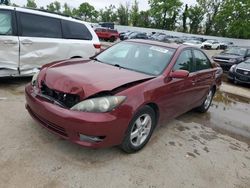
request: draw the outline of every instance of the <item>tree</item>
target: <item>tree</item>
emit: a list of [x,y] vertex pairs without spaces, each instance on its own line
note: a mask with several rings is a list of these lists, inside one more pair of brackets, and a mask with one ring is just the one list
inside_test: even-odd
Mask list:
[[47,6],[47,10],[51,12],[53,12],[60,13],[61,7],[61,6],[60,2],[56,1],[53,2],[48,5]]
[[154,20],[155,27],[165,29],[174,30],[175,28],[176,20],[179,12],[182,5],[182,2],[179,0],[167,0],[169,1],[163,0],[149,0],[149,4],[151,8],[151,10],[150,8],[151,14]]
[[129,23],[128,24],[129,20],[129,5],[127,2],[125,6],[121,4],[120,5],[117,10],[117,15],[119,22],[120,25],[128,25]]
[[37,8],[37,6],[35,2],[35,0],[27,0],[27,2],[26,7],[31,8]]
[[97,16],[98,18],[98,13],[93,6],[86,2],[84,3],[82,3],[79,7],[79,8],[74,10],[73,12],[79,17],[86,21],[92,21],[96,20]]
[[189,13],[188,17],[190,22],[189,25],[190,23],[190,28],[189,32],[194,34],[198,34],[198,31],[201,26],[201,24],[204,18],[204,12],[202,8],[200,6],[196,5],[195,6],[191,6],[189,9]]
[[146,11],[140,11],[139,15],[138,26],[141,27],[150,27],[150,11],[148,10]]
[[249,39],[250,37],[250,1],[246,0],[245,1],[225,0],[221,5],[220,9],[214,19],[214,34],[221,36],[238,38]]
[[188,16],[188,6],[186,3],[185,8],[185,9],[182,15],[182,19],[183,23],[182,21],[183,25],[183,32],[186,32],[187,31],[187,27],[186,23]]
[[101,9],[99,12],[100,20],[103,22],[115,22],[117,19],[117,15],[115,10],[115,6],[111,4],[109,7],[105,7],[105,9]]
[[202,8],[204,13],[205,13],[205,30],[205,34],[208,35],[212,34],[214,30],[213,29],[214,19],[218,12],[220,8],[221,4],[223,0],[197,0],[198,5]]
[[68,5],[67,3],[64,3],[63,7],[64,11],[63,9],[63,14],[70,16],[72,16],[72,11]]
[[139,22],[139,12],[138,1],[136,0],[134,0],[134,4],[133,2],[132,7],[130,13],[130,21],[133,27],[134,26],[138,26]]

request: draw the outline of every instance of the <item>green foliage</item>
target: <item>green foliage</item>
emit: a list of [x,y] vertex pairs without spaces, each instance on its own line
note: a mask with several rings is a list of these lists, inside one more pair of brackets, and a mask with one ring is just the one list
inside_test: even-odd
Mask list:
[[150,0],[148,1],[151,8],[150,10],[154,23],[155,27],[164,29],[173,30],[175,29],[175,27],[178,15],[182,5],[182,2],[179,0]]
[[56,1],[53,2],[48,5],[47,4],[47,9],[48,11],[53,12],[60,13],[61,6],[60,2]]
[[117,14],[118,20],[120,25],[128,25],[129,23],[129,5],[127,2],[125,6],[121,4],[120,5],[117,10]]
[[117,20],[117,16],[116,12],[115,7],[114,5],[110,5],[109,7],[105,7],[105,9],[101,9],[99,12],[100,20],[102,22],[115,22]]
[[138,26],[141,27],[150,27],[150,11],[148,10],[146,11],[140,11],[139,16]]
[[79,7],[79,8],[74,10],[73,13],[77,16],[86,21],[91,21],[91,22],[97,19],[98,15],[98,13],[93,6],[86,2],[84,3],[82,3]]
[[240,38],[249,39],[250,37],[250,1],[248,0],[237,1],[235,0],[225,0],[222,4],[220,10],[216,16],[215,15],[214,26],[215,30],[214,34],[216,34],[220,36],[225,36],[229,37]]
[[204,11],[200,6],[196,5],[190,7],[188,13],[189,11],[188,17],[190,22],[189,25],[190,23],[190,28],[189,32],[194,34],[198,34],[199,32],[199,28],[201,28],[201,24],[204,18]]
[[139,15],[140,17],[139,12],[138,1],[136,0],[134,0],[134,2],[131,9],[130,14],[130,21],[133,27],[134,26],[138,26],[139,22]]
[[72,16],[72,11],[70,7],[69,7],[67,3],[64,3],[63,8],[63,14],[68,16]]
[[186,23],[188,16],[188,6],[186,3],[185,8],[185,9],[182,15],[183,30],[183,32],[186,32],[187,31],[187,27]]
[[35,0],[27,0],[27,2],[26,7],[31,8],[37,8],[37,6],[35,2]]

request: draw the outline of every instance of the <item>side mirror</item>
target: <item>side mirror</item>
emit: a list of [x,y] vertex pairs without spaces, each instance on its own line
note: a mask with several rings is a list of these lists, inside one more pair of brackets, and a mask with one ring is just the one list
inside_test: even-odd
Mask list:
[[170,77],[173,78],[183,79],[188,77],[189,75],[189,71],[183,70],[178,70],[174,71],[170,73]]

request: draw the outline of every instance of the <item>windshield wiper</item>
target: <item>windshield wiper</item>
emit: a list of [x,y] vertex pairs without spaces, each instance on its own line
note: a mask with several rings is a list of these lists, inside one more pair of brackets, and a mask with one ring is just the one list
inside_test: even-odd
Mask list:
[[104,62],[100,61],[97,57],[90,57],[90,59],[98,62],[102,63]]

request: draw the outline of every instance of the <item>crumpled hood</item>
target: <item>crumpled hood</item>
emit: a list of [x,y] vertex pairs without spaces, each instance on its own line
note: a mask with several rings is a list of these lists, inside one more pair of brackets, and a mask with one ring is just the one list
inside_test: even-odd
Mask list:
[[238,63],[237,68],[245,69],[250,71],[250,62],[243,62],[239,64]]
[[153,78],[153,76],[148,75],[116,67],[102,63],[94,62],[96,61],[80,61],[71,63],[67,62],[55,64],[46,68],[45,74],[43,76],[42,81],[51,89],[66,93],[77,94],[83,99],[100,92],[105,91],[110,91],[122,85],[146,79]]

